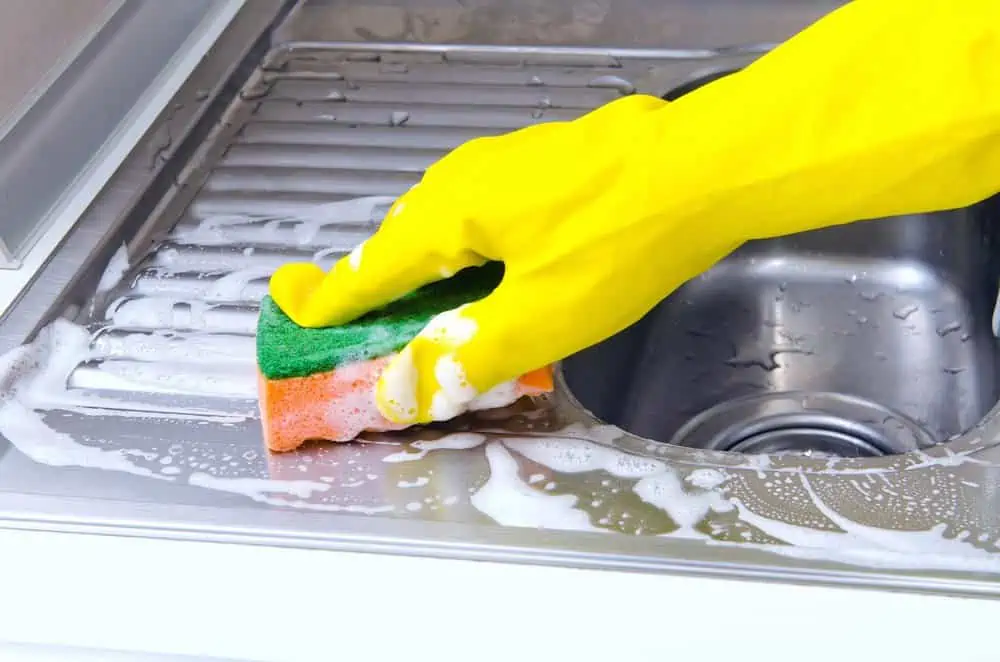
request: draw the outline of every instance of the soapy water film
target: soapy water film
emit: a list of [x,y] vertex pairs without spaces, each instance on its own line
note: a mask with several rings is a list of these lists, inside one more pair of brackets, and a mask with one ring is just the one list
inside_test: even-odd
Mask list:
[[[170,407],[127,408],[113,398],[66,387],[76,367],[102,352],[101,342],[115,342],[60,318],[41,332],[35,342],[0,357],[0,434],[22,453],[42,465],[113,471],[235,494],[272,506],[320,511],[444,520],[477,518],[506,526],[696,539],[715,545],[746,545],[793,557],[892,568],[1000,571],[995,532],[961,520],[961,506],[984,486],[947,471],[968,458],[928,459],[930,490],[892,491],[881,474],[830,475],[771,469],[765,457],[748,457],[744,467],[684,467],[618,450],[609,444],[623,433],[613,427],[575,424],[557,432],[504,434],[461,431],[404,443],[378,438],[369,443],[315,445],[298,453],[269,457],[263,448],[212,449],[198,439],[222,430],[256,430],[255,413]],[[254,399],[253,315],[230,330],[243,336],[198,334],[214,303],[263,296],[267,277],[280,262],[276,255],[257,260],[249,249],[223,265],[206,265],[178,252],[153,258],[163,266],[189,258],[201,263],[180,265],[185,269],[225,266],[230,271],[206,286],[186,325],[192,331],[184,338],[147,335],[134,350],[160,359],[114,375],[122,379],[155,384],[169,394],[211,390],[219,398]],[[329,246],[328,227],[359,227],[369,235],[393,200],[386,198],[364,198],[325,205],[304,216],[275,218],[213,217],[175,233],[174,240],[208,245],[255,241],[296,247],[317,246],[317,262],[350,250],[352,245]],[[139,426],[150,418],[184,427],[191,441],[133,448],[116,439],[100,439],[61,432],[51,418],[57,412]],[[171,325],[166,299],[131,300],[132,307],[112,304],[108,315],[111,326],[136,323]],[[835,504],[860,512],[898,513],[909,530],[890,530],[848,519]],[[129,270],[125,248],[116,252],[100,282],[99,293],[112,291]],[[218,368],[199,377],[163,369],[178,360],[190,364],[210,355]],[[482,475],[469,475],[473,464],[448,462],[451,455],[474,453],[482,459]],[[761,483],[772,498],[766,502],[754,496]]]

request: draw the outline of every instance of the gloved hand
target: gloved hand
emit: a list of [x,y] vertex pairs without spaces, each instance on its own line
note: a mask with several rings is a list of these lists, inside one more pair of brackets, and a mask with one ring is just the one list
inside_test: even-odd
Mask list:
[[375,395],[381,412],[393,422],[422,422],[454,416],[477,394],[605,338],[638,319],[672,289],[706,267],[736,244],[725,235],[705,236],[694,226],[656,217],[660,185],[651,175],[664,155],[634,148],[655,131],[666,102],[650,96],[630,96],[617,100],[573,122],[538,125],[502,137],[478,139],[465,144],[428,169],[419,184],[396,201],[378,232],[346,259],[339,261],[328,276],[313,264],[286,265],[271,280],[271,292],[277,304],[302,326],[324,326],[347,322],[426,283],[489,260],[505,261],[505,279],[490,297],[438,317],[386,369]]
[[744,241],[870,218],[968,205],[1000,190],[1000,7],[996,0],[966,0],[958,12],[950,0],[853,0],[746,69],[669,104],[646,96],[625,97],[572,122],[542,125],[465,144],[428,169],[420,184],[396,201],[380,231],[326,274],[313,264],[285,265],[272,277],[271,294],[282,309],[301,326],[342,324],[423,284],[489,259],[506,262],[504,282],[486,299],[441,315],[388,366],[377,389],[377,404],[386,417],[401,424],[453,417],[478,393],[593,344],[634,323],[664,297]]

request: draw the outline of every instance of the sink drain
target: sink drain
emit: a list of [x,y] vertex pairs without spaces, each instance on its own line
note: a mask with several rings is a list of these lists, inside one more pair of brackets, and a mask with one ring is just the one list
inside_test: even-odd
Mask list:
[[931,435],[912,419],[878,404],[861,398],[835,393],[788,392],[753,396],[724,402],[699,414],[678,431],[671,443],[688,447],[752,454],[802,453],[815,456],[868,457],[901,454],[934,445],[935,441]]

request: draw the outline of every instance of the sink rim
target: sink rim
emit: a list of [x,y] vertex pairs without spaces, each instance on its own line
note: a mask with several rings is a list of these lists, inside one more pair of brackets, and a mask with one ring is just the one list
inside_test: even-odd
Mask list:
[[809,457],[793,452],[778,454],[746,454],[730,451],[687,447],[642,436],[608,422],[589,411],[576,397],[566,380],[562,362],[554,366],[555,390],[553,394],[553,403],[558,413],[573,423],[614,428],[620,434],[607,444],[620,450],[653,459],[662,459],[684,465],[711,465],[728,468],[755,466],[766,466],[769,471],[789,471],[807,473],[895,473],[924,467],[935,460],[960,457],[964,458],[997,446],[1000,442],[1000,401],[996,402],[982,419],[966,432],[930,447],[898,454],[860,458],[844,457],[833,459]]

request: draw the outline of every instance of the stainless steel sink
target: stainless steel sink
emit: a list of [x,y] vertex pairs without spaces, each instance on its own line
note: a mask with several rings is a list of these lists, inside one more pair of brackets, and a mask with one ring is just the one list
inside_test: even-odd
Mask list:
[[638,435],[681,445],[744,452],[812,451],[847,456],[870,456],[908,452],[942,442],[971,428],[994,406],[1000,394],[998,344],[991,327],[1000,267],[995,238],[999,222],[995,205],[983,204],[974,209],[872,221],[746,244],[707,273],[691,281],[627,331],[564,362],[567,384],[581,403],[599,417]]
[[212,52],[168,103],[148,132],[0,323],[0,434],[0,526],[267,544],[876,587],[994,597],[1000,594],[1000,425],[995,345],[989,323],[998,281],[991,204],[945,214],[878,221],[749,245],[676,293],[634,328],[565,362],[553,397],[428,428],[273,456],[264,453],[255,407],[253,337],[257,308],[269,274],[283,261],[309,259],[326,266],[376,230],[388,201],[419,179],[423,167],[465,140],[540,122],[570,119],[627,92],[675,95],[706,75],[739,68],[840,2],[583,0],[357,2],[248,0]]

